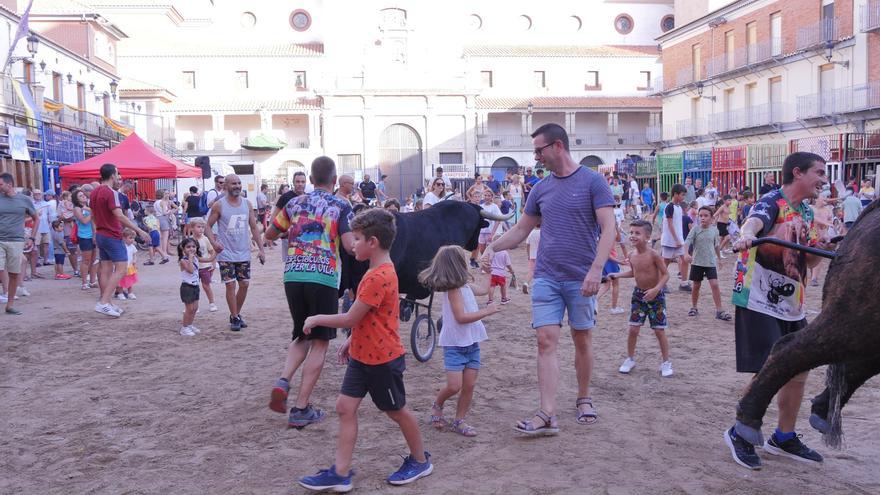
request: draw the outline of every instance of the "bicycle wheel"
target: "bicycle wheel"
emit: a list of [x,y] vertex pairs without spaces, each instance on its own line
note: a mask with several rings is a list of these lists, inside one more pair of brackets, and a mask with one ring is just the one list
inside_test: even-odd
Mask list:
[[427,314],[422,314],[417,317],[412,325],[411,336],[411,348],[416,359],[420,362],[426,362],[431,358],[436,346],[436,334],[434,324]]

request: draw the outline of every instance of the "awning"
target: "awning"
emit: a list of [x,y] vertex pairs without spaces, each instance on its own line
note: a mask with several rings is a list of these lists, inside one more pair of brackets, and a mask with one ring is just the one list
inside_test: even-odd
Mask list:
[[248,150],[255,151],[277,151],[287,146],[287,143],[271,135],[265,134],[261,134],[254,137],[249,137],[242,143],[241,147]]

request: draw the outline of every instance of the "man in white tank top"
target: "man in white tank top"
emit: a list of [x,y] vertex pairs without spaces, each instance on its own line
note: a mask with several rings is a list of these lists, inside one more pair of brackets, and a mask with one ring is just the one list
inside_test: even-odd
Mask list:
[[[251,239],[258,246],[260,263],[265,263],[265,256],[256,222],[256,216],[248,201],[241,196],[242,187],[240,178],[233,173],[225,177],[226,195],[219,198],[212,204],[208,219],[208,228],[206,232],[213,247],[218,254],[217,259],[220,270],[221,280],[226,286],[226,299],[230,312],[229,324],[232,331],[238,331],[248,326],[239,313],[246,299],[250,279]],[[217,223],[216,235],[212,228]]]

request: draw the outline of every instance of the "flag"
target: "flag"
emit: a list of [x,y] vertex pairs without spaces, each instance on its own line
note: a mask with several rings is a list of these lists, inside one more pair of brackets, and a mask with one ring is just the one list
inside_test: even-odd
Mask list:
[[30,0],[21,17],[18,28],[11,43],[3,65],[3,70],[4,72],[10,60],[19,40],[26,37],[29,31],[29,14],[34,0]]

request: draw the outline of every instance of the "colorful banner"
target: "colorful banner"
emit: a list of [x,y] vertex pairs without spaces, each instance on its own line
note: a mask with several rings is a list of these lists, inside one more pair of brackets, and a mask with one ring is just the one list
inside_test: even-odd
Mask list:
[[38,113],[36,108],[36,104],[33,98],[29,87],[21,82],[13,78],[12,80],[13,88],[24,108],[26,116],[28,117],[28,121],[27,125],[31,127],[37,126],[34,120]]
[[7,128],[8,130],[9,149],[11,157],[15,160],[30,161],[30,157],[27,142],[27,133],[26,129],[9,125]]
[[45,99],[44,100],[44,105],[43,105],[45,110],[51,112],[56,112],[61,110],[64,106],[63,104],[53,102],[49,100]]
[[5,72],[7,66],[19,41],[27,36],[29,29],[29,13],[33,4],[33,0],[30,1],[24,11],[13,39],[4,62],[2,72]]

